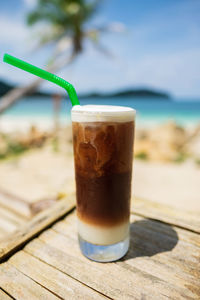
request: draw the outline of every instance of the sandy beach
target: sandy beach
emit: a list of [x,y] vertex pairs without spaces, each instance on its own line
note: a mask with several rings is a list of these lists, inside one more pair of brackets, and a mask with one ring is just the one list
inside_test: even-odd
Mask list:
[[[26,132],[32,127],[30,126],[35,126],[40,130],[45,130],[50,131],[53,129],[53,125],[52,118],[51,118],[47,116],[31,116],[12,116],[3,115],[0,119],[0,132],[11,133],[14,131],[17,131],[25,133]],[[62,117],[61,122],[62,126],[65,126],[70,125],[70,119],[65,118],[63,119]]]
[[[175,123],[170,122],[161,125],[153,129],[136,129],[136,135],[135,148],[134,171],[132,193],[134,197],[168,205],[176,209],[183,209],[196,212],[200,210],[199,185],[200,187],[200,168],[197,162],[199,152],[198,151],[200,143],[200,134],[197,128],[193,131],[178,127]],[[52,126],[41,119],[34,131],[30,131],[31,121],[27,122],[21,121],[16,124],[15,119],[10,123],[8,119],[1,128],[2,132],[4,127],[7,127],[7,132],[21,143],[30,144],[30,149],[22,154],[18,156],[7,159],[1,160],[0,165],[0,192],[7,193],[15,196],[19,200],[28,205],[29,209],[24,208],[24,214],[29,215],[37,212],[58,200],[62,195],[73,193],[75,189],[74,179],[73,156],[71,129],[70,125],[60,129],[57,135],[57,145],[55,150],[54,138],[56,137],[52,133]],[[33,143],[34,139],[40,141],[45,134],[49,137],[38,146]],[[3,151],[3,140],[1,137],[0,150]],[[5,204],[13,206],[13,202]],[[19,209],[24,205],[18,205]]]

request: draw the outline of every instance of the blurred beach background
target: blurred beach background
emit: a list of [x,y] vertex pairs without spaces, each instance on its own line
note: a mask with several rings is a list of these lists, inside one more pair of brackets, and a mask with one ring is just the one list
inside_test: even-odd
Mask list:
[[200,66],[200,20],[199,15],[200,1],[178,0],[158,1],[112,0],[99,1],[81,0],[2,0],[1,4],[0,19],[0,192],[0,236],[11,232],[32,216],[74,191],[73,158],[70,113],[71,105],[67,94],[60,88],[50,83],[37,80],[34,76],[3,63],[3,54],[8,53],[40,67],[54,72],[74,85],[80,98],[81,104],[103,104],[131,106],[137,110],[136,127],[133,193],[135,197],[156,203],[161,203],[174,209],[200,212],[199,188],[200,184]]

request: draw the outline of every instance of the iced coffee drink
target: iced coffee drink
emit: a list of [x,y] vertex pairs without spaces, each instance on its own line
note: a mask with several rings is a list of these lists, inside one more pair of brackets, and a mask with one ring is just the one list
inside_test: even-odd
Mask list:
[[130,207],[131,185],[132,169],[134,128],[135,110],[126,107],[112,106],[84,105],[86,106],[74,106],[72,110],[73,139],[75,167],[78,228],[80,246],[83,254],[92,259],[99,261],[110,261],[118,259],[125,254],[128,249],[129,241],[129,223]]

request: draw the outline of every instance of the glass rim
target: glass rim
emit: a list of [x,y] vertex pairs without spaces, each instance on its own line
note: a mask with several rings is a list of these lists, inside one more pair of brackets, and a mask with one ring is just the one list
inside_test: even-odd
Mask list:
[[71,111],[71,115],[72,121],[77,122],[99,122],[97,121],[104,122],[108,121],[119,122],[124,122],[133,121],[135,120],[136,110],[130,107],[125,106],[109,105],[77,105],[73,107]]

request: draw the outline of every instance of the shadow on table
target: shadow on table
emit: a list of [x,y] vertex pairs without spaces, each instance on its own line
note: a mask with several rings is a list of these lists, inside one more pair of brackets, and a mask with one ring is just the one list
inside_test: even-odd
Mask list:
[[130,230],[130,247],[128,252],[126,256],[121,260],[124,261],[133,258],[145,256],[149,256],[150,257],[156,254],[172,250],[176,245],[178,241],[178,236],[175,230],[169,225],[161,223],[161,222],[148,219],[141,220],[131,223]]

